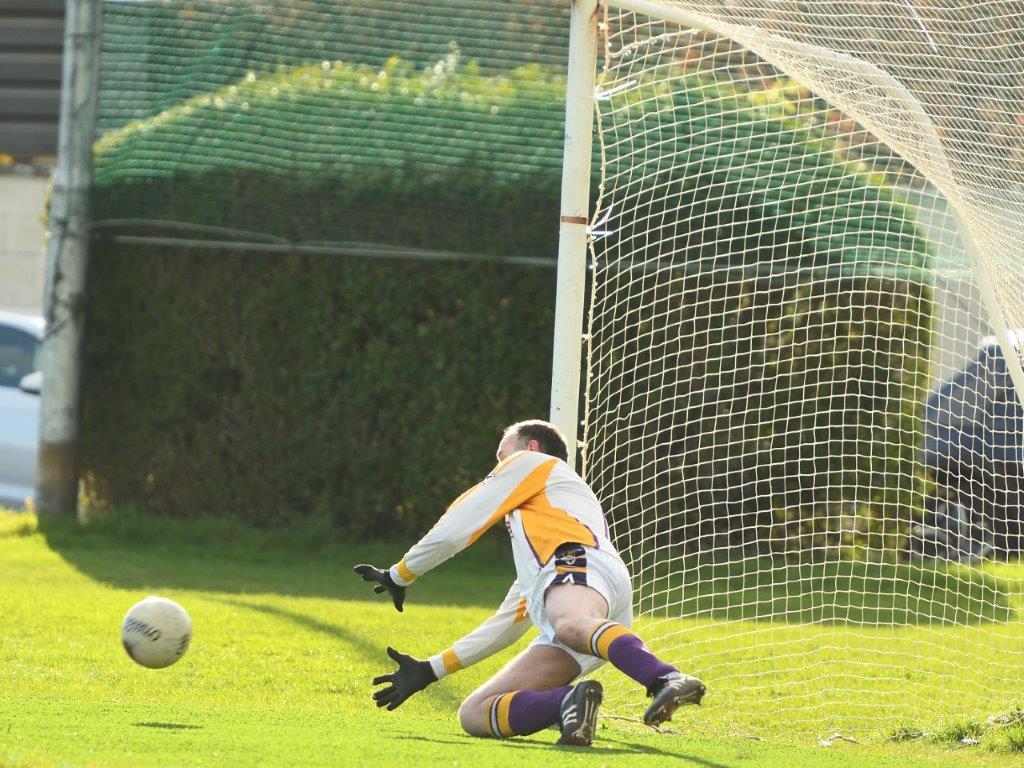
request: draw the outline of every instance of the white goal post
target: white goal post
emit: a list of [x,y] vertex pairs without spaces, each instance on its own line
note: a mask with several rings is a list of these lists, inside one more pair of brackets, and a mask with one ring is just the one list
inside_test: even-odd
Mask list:
[[[615,539],[633,572],[638,618],[645,638],[668,659],[707,680],[709,721],[728,732],[783,737],[830,732],[884,734],[912,719],[926,731],[958,717],[988,717],[1017,704],[1024,681],[1024,574],[1016,563],[1024,546],[1024,371],[1016,339],[1024,326],[1024,26],[1024,2],[1004,0],[968,6],[955,0],[773,0],[731,3],[696,0],[573,0],[571,19],[551,414],[572,442],[569,454],[606,505]],[[631,712],[613,684],[609,702]]]
[[551,406],[551,421],[563,431],[567,439],[570,465],[576,462],[582,352],[582,335],[585,295],[586,258],[588,239],[591,163],[598,34],[598,0],[573,0],[571,9],[569,63],[567,75],[565,144],[561,199]]

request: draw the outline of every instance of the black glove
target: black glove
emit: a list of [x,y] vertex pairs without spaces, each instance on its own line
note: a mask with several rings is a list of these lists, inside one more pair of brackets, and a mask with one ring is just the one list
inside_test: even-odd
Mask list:
[[398,663],[398,668],[394,673],[375,677],[372,681],[372,685],[389,684],[388,687],[375,691],[372,696],[378,708],[386,706],[389,711],[394,710],[413,694],[425,688],[438,679],[429,661],[422,661],[388,647],[387,652],[391,659]]
[[379,594],[386,591],[391,595],[396,609],[402,613],[406,592],[406,588],[395,583],[391,577],[389,570],[381,570],[371,565],[361,564],[354,567],[354,571],[361,576],[363,580],[377,583],[373,591]]

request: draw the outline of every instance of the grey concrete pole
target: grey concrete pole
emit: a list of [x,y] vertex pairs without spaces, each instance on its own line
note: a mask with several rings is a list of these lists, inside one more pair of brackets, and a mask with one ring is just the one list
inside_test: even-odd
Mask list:
[[40,444],[35,502],[41,516],[74,516],[77,509],[79,467],[80,397],[80,370],[89,238],[89,195],[92,179],[92,147],[95,135],[101,19],[101,0],[67,0],[66,11],[57,167],[52,191],[45,297],[46,334],[42,350],[43,385],[42,390]]

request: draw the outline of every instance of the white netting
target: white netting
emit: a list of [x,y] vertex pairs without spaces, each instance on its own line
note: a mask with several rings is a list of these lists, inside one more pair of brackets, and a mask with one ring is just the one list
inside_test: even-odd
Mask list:
[[1020,3],[888,2],[663,3],[658,16],[611,10],[602,15],[603,68],[597,86],[601,189],[594,220],[583,468],[613,520],[613,533],[632,568],[643,637],[681,667],[704,677],[711,691],[700,726],[751,734],[883,732],[905,722],[930,729],[953,717],[990,715],[1018,703],[1024,686],[1019,553],[1024,420],[1011,380],[1020,356],[1005,359],[990,334],[1024,326],[1024,206],[1024,35]]

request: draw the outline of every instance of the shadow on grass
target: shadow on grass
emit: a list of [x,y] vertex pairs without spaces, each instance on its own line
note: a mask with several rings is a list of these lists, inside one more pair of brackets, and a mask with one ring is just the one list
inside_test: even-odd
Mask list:
[[722,764],[692,755],[682,754],[678,751],[674,752],[659,749],[649,745],[630,742],[620,738],[614,738],[601,731],[598,735],[599,741],[619,745],[618,750],[640,754],[658,755],[686,760],[694,764],[711,768],[726,768]]
[[139,727],[168,730],[197,730],[203,728],[201,726],[186,724],[159,722],[139,722],[132,725]]
[[[598,757],[605,755],[637,755],[644,754],[664,757],[676,760],[683,760],[705,768],[727,768],[725,765],[692,755],[660,749],[646,744],[633,743],[620,739],[608,738],[602,730],[595,739],[593,747],[585,749],[572,747],[562,747],[552,743],[544,743],[535,738],[524,738],[518,737],[501,741],[502,748],[525,750],[539,750],[564,754],[569,753],[591,754]],[[442,738],[400,734],[393,737],[397,739],[451,745],[462,747],[485,740],[467,735],[453,738]],[[618,746],[604,746],[611,743]],[[553,730],[551,734],[553,740],[555,735]]]
[[1020,592],[1020,584],[966,566],[938,563],[921,564],[850,561],[795,562],[781,557],[760,557],[730,562],[700,563],[693,557],[658,565],[638,593],[642,612],[721,620],[772,621],[799,624],[883,625],[916,626],[1010,622],[1016,618],[1015,602]]
[[[206,598],[212,601],[227,605],[257,612],[291,622],[306,629],[333,637],[345,643],[366,659],[380,663],[381,674],[393,671],[395,664],[386,655],[384,647],[367,641],[364,637],[341,626],[328,623],[292,610],[242,599]],[[424,690],[423,695],[456,709],[461,700],[450,691],[442,686],[432,686]],[[368,678],[367,683],[367,700],[373,690]]]
[[[955,564],[872,563],[859,561],[800,561],[779,556],[707,563],[694,557],[679,557],[634,571],[639,612],[685,618],[865,626],[966,625],[1015,621],[1021,582]],[[385,566],[400,559],[408,543],[354,545],[293,532],[255,531],[224,521],[194,523],[131,516],[84,526],[48,522],[40,528],[50,547],[85,575],[117,587],[142,590],[181,589],[241,594],[268,593],[289,596],[309,596],[387,604],[350,570],[361,561]],[[417,582],[409,591],[408,605],[447,605],[491,608],[499,604],[515,574],[503,528]]]
[[[298,597],[317,597],[387,604],[385,598],[373,594],[371,586],[352,572],[353,565],[370,562],[384,568],[400,559],[410,542],[391,544],[372,543],[363,545],[313,541],[283,532],[257,531],[230,524],[188,526],[188,522],[131,518],[81,526],[64,521],[40,521],[39,528],[49,547],[73,567],[93,579],[118,588],[155,591],[172,589],[244,594],[264,593]],[[494,608],[499,605],[515,575],[507,541],[493,534],[412,586],[406,606],[441,605]]]

